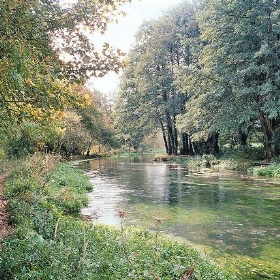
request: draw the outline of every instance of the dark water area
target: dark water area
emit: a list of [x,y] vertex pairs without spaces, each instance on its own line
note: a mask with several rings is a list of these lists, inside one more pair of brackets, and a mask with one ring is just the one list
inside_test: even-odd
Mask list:
[[100,159],[80,162],[79,168],[85,170],[90,178],[94,188],[89,195],[90,202],[88,206],[82,210],[82,214],[89,216],[94,223],[102,223],[115,226],[120,226],[119,211],[128,211],[124,221],[126,225],[134,225],[154,229],[156,217],[162,219],[161,230],[165,233],[185,241],[196,247],[222,265],[230,266],[232,270],[238,271],[242,270],[241,264],[246,263],[243,270],[261,271],[265,277],[260,279],[278,279],[276,275],[280,275],[280,181],[268,178],[256,178],[249,175],[225,170],[208,170],[208,172],[202,172],[198,170],[188,170],[185,165],[177,164],[156,163],[152,161],[153,156],[140,156],[142,157],[115,158]]

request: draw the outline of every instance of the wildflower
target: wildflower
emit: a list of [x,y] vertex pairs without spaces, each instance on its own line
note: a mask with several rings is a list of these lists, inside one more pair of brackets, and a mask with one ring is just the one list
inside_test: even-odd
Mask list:
[[127,214],[127,211],[119,211],[119,216],[120,218],[124,218]]
[[155,219],[158,224],[162,224],[163,220],[162,218],[158,218],[156,217]]

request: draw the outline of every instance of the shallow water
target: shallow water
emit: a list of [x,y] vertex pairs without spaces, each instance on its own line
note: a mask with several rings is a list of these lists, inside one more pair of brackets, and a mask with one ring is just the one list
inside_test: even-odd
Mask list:
[[90,202],[88,206],[82,210],[82,214],[89,216],[94,223],[102,223],[116,226],[120,225],[119,211],[128,211],[123,221],[127,225],[136,225],[156,229],[156,218],[162,219],[161,230],[166,233],[180,238],[201,249],[221,264],[229,265],[234,270],[240,270],[239,261],[247,262],[246,269],[265,271],[271,274],[272,278],[279,272],[280,261],[280,180],[254,178],[246,174],[221,170],[216,170],[204,173],[196,170],[189,170],[183,165],[154,163],[151,156],[143,156],[139,157],[99,159],[81,162],[79,168],[86,170],[94,187],[93,191],[89,194]]

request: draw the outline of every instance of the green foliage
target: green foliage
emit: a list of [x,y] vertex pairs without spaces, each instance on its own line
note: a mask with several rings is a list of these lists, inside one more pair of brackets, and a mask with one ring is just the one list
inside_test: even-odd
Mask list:
[[[62,128],[58,126],[57,115],[67,108],[75,108],[85,100],[80,96],[73,85],[84,83],[91,76],[102,76],[112,70],[116,72],[122,67],[121,58],[124,54],[119,50],[115,50],[105,43],[101,51],[96,50],[88,35],[94,32],[105,32],[108,23],[121,14],[118,10],[122,4],[130,0],[94,1],[74,1],[70,4],[65,1],[24,1],[13,0],[9,1],[1,1],[0,6],[0,66],[1,73],[0,82],[0,122],[1,156],[3,148],[3,154],[17,158],[26,156],[37,151],[57,151],[61,148]],[[81,153],[80,147],[76,144],[83,141],[84,147],[88,142],[88,133],[81,129],[78,140],[71,133],[65,149]],[[104,138],[109,141],[113,138],[108,129],[100,121],[99,126],[103,129]],[[67,145],[74,138],[76,145],[73,149]],[[88,150],[88,146],[82,149]]]
[[11,158],[20,158],[25,157],[38,151],[43,151],[46,145],[50,148],[54,149],[57,141],[59,137],[59,133],[56,129],[55,124],[49,124],[45,123],[25,121],[19,124],[14,124],[4,129],[2,129],[3,133],[2,140],[3,138],[3,149],[6,155]]
[[[56,216],[60,213],[78,214],[81,207],[87,203],[87,198],[86,194],[92,187],[80,170],[72,170],[69,164],[61,163],[57,165],[51,156],[46,156],[46,157],[36,154],[30,158],[30,163],[26,165],[21,165],[16,169],[12,173],[7,180],[5,188],[5,194],[9,200],[8,208],[10,211],[12,222],[17,223],[25,219],[27,223],[37,223],[38,212],[42,208],[46,208],[45,212],[47,216],[53,206],[55,209]],[[52,173],[55,166],[56,168],[56,173]]]
[[235,148],[225,147],[222,148],[218,156],[210,155],[212,154],[207,154],[200,156],[176,157],[171,160],[177,163],[186,164],[190,168],[203,168],[208,167],[208,168],[216,166],[220,167],[224,167],[228,169],[235,170],[246,171],[254,165],[256,161],[260,161],[263,160],[263,147],[255,147],[243,146],[245,147],[240,146]]
[[[49,201],[56,205],[56,207],[64,213],[75,214],[79,214],[81,207],[86,205],[88,201],[87,197],[84,194],[92,189],[92,187],[87,178],[83,175],[81,170],[75,169],[74,173],[68,164],[58,164],[56,171],[50,178],[50,184],[48,187]],[[56,182],[53,185],[52,182]]]
[[197,274],[202,275],[201,279],[215,279],[220,280],[232,278],[221,273],[215,266],[205,259],[196,251],[184,245],[161,236],[156,237],[153,233],[134,228],[128,228],[123,232],[101,226],[85,225],[78,221],[62,218],[58,224],[56,235],[49,239],[44,238],[34,231],[26,228],[18,228],[13,235],[4,240],[3,249],[1,257],[1,279],[32,279],[69,279],[70,274],[72,279],[154,279],[158,277],[162,279],[178,279],[193,265]]
[[115,121],[119,137],[124,145],[126,145],[137,150],[146,135],[161,131],[165,144],[166,152],[170,155],[176,155],[179,149],[178,144],[178,133],[176,125],[176,116],[183,111],[187,97],[174,83],[177,71],[181,67],[191,67],[194,60],[195,47],[199,32],[194,16],[197,6],[186,3],[182,3],[157,20],[146,22],[142,25],[136,37],[137,41],[128,56],[128,61],[126,69],[122,77],[121,88],[115,109]]
[[201,32],[201,38],[206,44],[202,51],[197,71],[198,75],[194,76],[197,85],[203,80],[203,85],[194,96],[191,105],[201,110],[203,120],[208,120],[208,127],[222,133],[240,130],[245,133],[258,124],[262,132],[266,158],[270,160],[276,150],[271,146],[273,136],[279,127],[280,122],[279,99],[279,69],[278,35],[279,22],[278,13],[280,7],[278,1],[211,1],[205,1],[204,9],[198,15],[198,21]]
[[268,166],[265,166],[255,167],[250,170],[252,171],[254,175],[270,177],[280,178],[280,165],[278,164],[272,164]]
[[122,64],[119,58],[122,54],[121,51],[112,49],[108,44],[104,44],[102,51],[98,52],[93,45],[81,26],[87,28],[87,32],[104,32],[109,22],[119,14],[118,9],[127,0],[101,1],[80,1],[74,2],[66,7],[58,1],[22,1],[12,0],[0,2],[0,14],[1,18],[0,29],[0,67],[2,75],[0,79],[1,105],[1,118],[5,119],[13,118],[21,120],[48,114],[55,108],[60,109],[77,99],[68,90],[69,82],[83,82],[91,76],[102,76],[112,69],[117,72]]
[[209,168],[219,164],[220,162],[220,160],[214,156],[210,154],[211,155],[206,154],[208,155],[197,156],[187,157],[177,157],[173,158],[173,161],[177,163],[186,164],[190,169],[197,168]]
[[102,95],[99,91],[94,91],[90,92],[91,100],[90,104],[78,110],[79,114],[81,117],[81,122],[85,127],[90,135],[92,139],[92,143],[97,143],[102,145],[105,147],[111,147],[116,148],[118,145],[113,133],[111,117],[111,105],[107,97]]
[[91,136],[87,130],[81,122],[81,116],[74,110],[68,110],[65,114],[65,116],[61,124],[62,129],[61,138],[59,141],[59,146],[58,151],[64,158],[69,157],[73,155],[83,155],[90,148],[92,140]]
[[263,160],[264,156],[263,147],[261,146],[257,147],[244,145],[246,146],[240,146],[232,148],[228,147],[223,147],[221,150],[221,157],[228,158],[244,160],[250,160],[254,161]]
[[181,279],[190,271],[193,279],[216,280],[231,279],[235,278],[221,271],[197,251],[185,245],[160,234],[137,228],[128,228],[116,229],[84,222],[68,214],[78,214],[78,207],[73,211],[65,201],[69,201],[69,190],[71,190],[71,201],[82,207],[81,201],[90,187],[88,180],[79,170],[74,169],[68,164],[60,164],[56,167],[54,159],[37,156],[25,164],[20,166],[10,174],[5,184],[5,193],[10,202],[8,208],[15,227],[14,231],[10,236],[3,238],[0,259],[0,278],[4,280],[28,279],[32,280],[69,279],[85,280],[95,279]]
[[[102,144],[109,150],[112,146],[117,147],[113,132],[106,120],[101,117],[105,109],[98,111],[96,102],[93,99],[91,105],[85,104],[83,108],[68,110],[65,112],[56,112],[60,117],[56,119],[55,117],[34,121],[23,121],[19,123],[15,123],[11,120],[8,127],[0,128],[0,138],[2,141],[2,153],[9,158],[23,158],[34,153],[39,151],[60,153],[63,157],[77,156],[81,156],[86,154],[90,155],[91,147],[98,144]],[[92,93],[88,91],[90,95]]]

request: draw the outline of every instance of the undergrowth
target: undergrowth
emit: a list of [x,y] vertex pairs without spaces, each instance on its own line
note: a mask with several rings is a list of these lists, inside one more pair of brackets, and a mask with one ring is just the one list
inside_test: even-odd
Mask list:
[[185,245],[162,235],[138,228],[125,228],[118,229],[82,221],[79,216],[80,208],[87,203],[86,193],[92,188],[87,178],[80,170],[74,169],[67,163],[57,163],[53,157],[36,155],[27,162],[17,167],[9,176],[5,183],[5,194],[9,201],[8,208],[14,228],[13,234],[3,239],[0,257],[0,279],[5,280],[48,280],[53,279],[57,280],[132,279],[203,279],[212,280],[235,279],[217,267],[195,250]]
[[261,176],[272,177],[276,178],[280,178],[280,165],[279,163],[277,164],[273,164],[266,166],[260,166],[252,168],[250,170],[254,175]]

